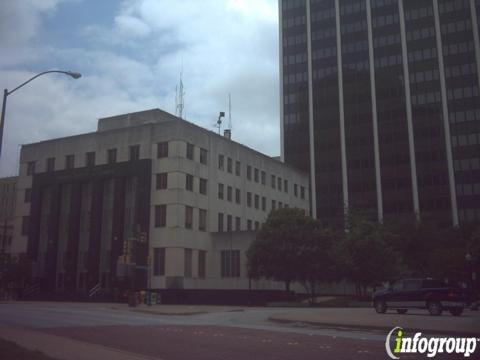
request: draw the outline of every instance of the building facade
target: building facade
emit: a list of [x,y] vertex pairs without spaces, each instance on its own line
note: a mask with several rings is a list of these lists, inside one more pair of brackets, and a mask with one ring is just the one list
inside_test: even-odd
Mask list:
[[282,285],[262,281],[249,283],[246,271],[246,251],[257,230],[272,209],[290,206],[309,211],[307,175],[274,159],[224,137],[157,109],[100,119],[97,132],[24,145],[21,151],[15,223],[16,235],[12,252],[27,252],[34,262],[34,277],[45,293],[86,294],[98,284],[106,293],[123,288],[192,290],[259,289],[274,289]]
[[12,245],[13,233],[13,228],[16,197],[17,176],[12,176],[10,177],[0,178],[0,254],[3,255],[9,253]]
[[313,215],[327,224],[342,225],[346,213],[351,209],[373,210],[379,221],[412,214],[421,219],[431,219],[444,226],[480,220],[480,53],[479,32],[480,0],[279,0],[282,155],[286,163],[299,165],[302,170],[310,173]]

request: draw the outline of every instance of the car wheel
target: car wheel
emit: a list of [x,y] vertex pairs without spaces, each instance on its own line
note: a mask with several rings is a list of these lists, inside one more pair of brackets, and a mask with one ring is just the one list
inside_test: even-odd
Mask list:
[[377,300],[374,302],[374,306],[377,313],[382,314],[386,312],[387,308],[386,303],[382,300]]
[[441,305],[440,302],[436,301],[431,301],[427,304],[427,308],[430,314],[430,315],[437,316],[441,315],[443,310]]
[[397,313],[399,314],[403,314],[402,315],[407,313],[407,309],[397,309]]
[[450,308],[449,313],[450,311],[451,315],[456,316],[460,316],[463,312],[463,308],[461,307],[458,307],[454,308]]

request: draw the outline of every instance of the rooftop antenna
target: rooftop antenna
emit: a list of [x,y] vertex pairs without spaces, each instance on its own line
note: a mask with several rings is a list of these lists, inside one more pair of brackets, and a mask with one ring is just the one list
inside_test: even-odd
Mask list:
[[220,136],[221,134],[222,117],[223,119],[225,116],[225,112],[220,112],[219,115],[217,122],[215,126],[218,127],[218,132]]
[[183,60],[182,58],[182,63],[180,75],[179,85],[176,89],[176,104],[175,115],[179,117],[181,119],[183,119],[184,107],[185,107],[184,103],[184,99],[185,93],[183,85]]
[[229,93],[228,96],[228,103],[229,115],[229,119],[228,126],[231,131],[232,129],[232,121],[231,114],[232,110],[231,105],[231,93]]

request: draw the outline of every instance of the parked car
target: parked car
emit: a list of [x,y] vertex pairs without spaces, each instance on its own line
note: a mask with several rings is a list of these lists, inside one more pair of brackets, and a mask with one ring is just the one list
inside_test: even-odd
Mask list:
[[389,309],[394,309],[400,314],[404,314],[410,309],[427,309],[431,315],[441,315],[444,310],[449,311],[452,315],[457,316],[462,314],[468,300],[465,293],[462,289],[447,286],[443,281],[428,278],[426,279],[410,279],[398,280],[386,289],[375,292],[372,299],[373,306],[377,313],[383,314]]

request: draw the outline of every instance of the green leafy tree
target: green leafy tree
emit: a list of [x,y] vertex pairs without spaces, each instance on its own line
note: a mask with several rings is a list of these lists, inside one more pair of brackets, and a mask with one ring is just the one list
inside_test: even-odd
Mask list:
[[298,281],[306,264],[304,257],[306,253],[308,245],[308,239],[312,237],[318,222],[305,215],[303,210],[295,208],[283,208],[271,212],[260,230],[257,234],[256,240],[252,243],[247,253],[248,266],[249,276],[253,278],[265,278],[274,280],[284,282],[286,290],[289,291],[291,282]]
[[400,265],[398,255],[390,244],[392,243],[394,236],[387,228],[375,221],[370,220],[365,214],[354,213],[350,215],[348,222],[348,228],[344,236],[342,250],[346,260],[345,263],[346,278],[356,284],[357,295],[361,295],[366,292],[366,288],[370,286],[375,287],[384,281],[389,280],[397,276],[400,269]]

